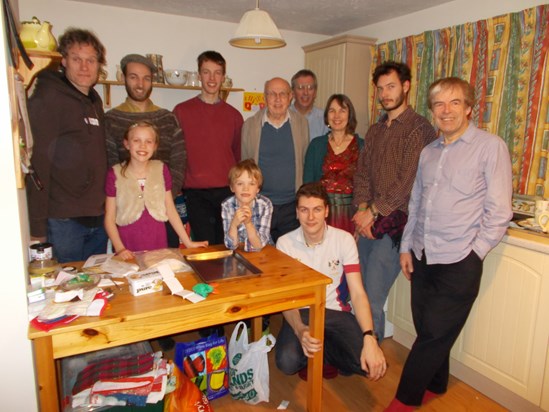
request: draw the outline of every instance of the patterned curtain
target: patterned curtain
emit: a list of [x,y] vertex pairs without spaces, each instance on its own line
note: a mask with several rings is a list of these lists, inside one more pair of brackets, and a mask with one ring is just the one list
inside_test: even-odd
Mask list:
[[[380,44],[372,48],[372,71],[380,63],[387,60],[401,61],[408,64],[412,72],[412,85],[409,95],[409,103],[419,113],[431,119],[427,104],[427,92],[430,84],[440,77],[455,76],[468,80],[475,88],[476,102],[471,117],[477,126],[503,138],[509,147],[513,165],[513,185],[514,193],[549,197],[549,177],[547,169],[549,145],[549,65],[547,59],[549,43],[549,4],[484,20],[420,34]],[[381,108],[377,102],[375,88],[370,88],[371,119],[379,119]]]

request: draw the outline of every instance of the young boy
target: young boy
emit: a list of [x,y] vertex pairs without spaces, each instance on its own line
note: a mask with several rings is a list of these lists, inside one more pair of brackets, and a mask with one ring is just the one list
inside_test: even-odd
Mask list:
[[227,249],[235,250],[242,243],[244,251],[260,251],[266,244],[273,244],[270,234],[271,221],[273,209],[271,201],[266,197],[259,194],[263,180],[261,171],[253,159],[246,159],[233,166],[229,172],[229,180],[230,188],[234,195],[224,200],[222,204],[222,214],[224,233],[224,242]]

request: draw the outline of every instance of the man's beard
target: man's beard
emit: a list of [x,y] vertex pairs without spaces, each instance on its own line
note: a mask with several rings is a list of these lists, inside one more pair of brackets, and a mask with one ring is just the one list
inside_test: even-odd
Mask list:
[[380,101],[381,104],[384,110],[387,112],[398,109],[400,107],[404,104],[406,97],[405,93],[401,93],[400,95],[394,104],[386,106],[384,105],[382,101]]
[[128,95],[132,100],[142,102],[142,101],[146,101],[148,99],[152,92],[152,86],[142,98],[141,95],[137,96],[133,93],[132,89],[126,86],[126,91]]

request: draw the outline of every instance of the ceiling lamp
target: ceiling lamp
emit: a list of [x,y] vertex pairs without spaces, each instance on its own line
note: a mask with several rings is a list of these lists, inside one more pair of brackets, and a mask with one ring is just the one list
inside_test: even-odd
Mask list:
[[248,11],[243,15],[233,38],[228,41],[232,46],[251,49],[270,49],[284,47],[286,44],[270,15],[265,11],[259,9],[259,0],[256,0],[256,9]]

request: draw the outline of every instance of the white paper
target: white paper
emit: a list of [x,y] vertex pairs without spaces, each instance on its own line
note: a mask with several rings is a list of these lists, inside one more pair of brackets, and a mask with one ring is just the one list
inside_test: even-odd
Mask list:
[[65,281],[75,278],[75,275],[61,270],[58,274],[53,284],[57,286],[61,284]]
[[162,276],[164,282],[168,287],[173,295],[176,295],[188,300],[193,303],[199,302],[205,299],[205,298],[191,291],[186,290],[181,284],[168,264],[162,264],[157,267],[158,271]]
[[56,292],[54,302],[59,303],[68,302],[77,297],[81,300],[83,299],[84,293],[83,289],[82,288],[80,289],[76,289],[64,292],[62,291],[58,291]]
[[106,303],[104,299],[95,299],[87,308],[86,312],[86,316],[100,316],[102,310]]
[[96,266],[102,265],[104,263],[114,256],[114,254],[96,254],[98,255],[93,255],[88,258],[82,267],[83,268],[91,267]]

